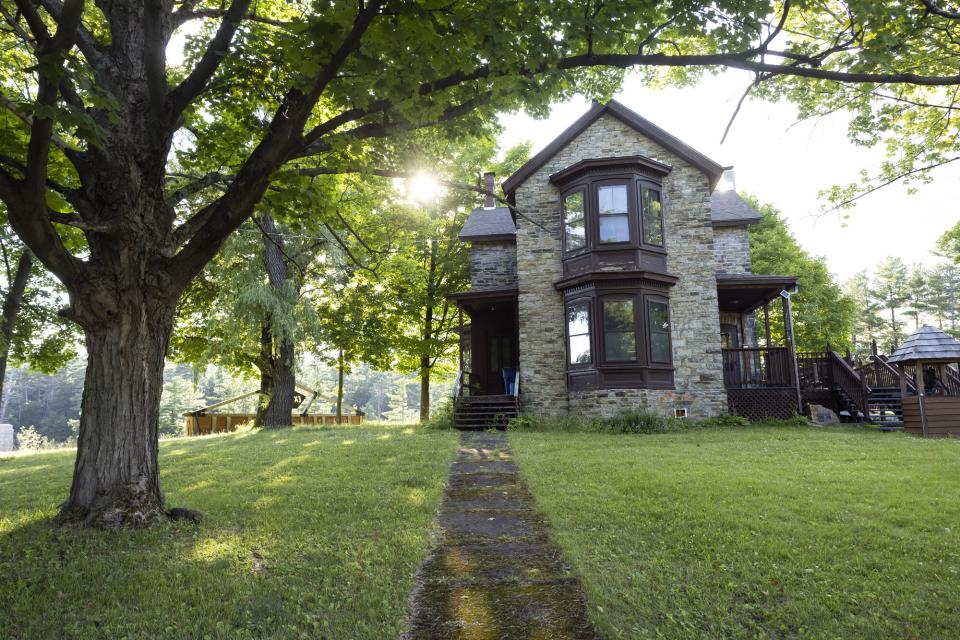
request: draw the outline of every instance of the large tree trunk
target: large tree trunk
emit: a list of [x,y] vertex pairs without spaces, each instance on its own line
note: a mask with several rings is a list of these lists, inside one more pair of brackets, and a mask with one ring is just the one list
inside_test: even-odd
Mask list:
[[2,312],[2,318],[0,318],[0,359],[0,398],[3,398],[5,378],[11,343],[21,305],[22,300],[32,267],[32,255],[28,249],[24,249],[18,259],[16,271],[12,283],[8,283],[9,289],[3,303]]
[[[271,336],[269,357],[271,384],[267,404],[263,409],[259,423],[266,427],[278,427],[291,426],[295,395],[295,346],[288,336],[278,336],[270,332]],[[278,232],[275,222],[269,214],[263,214],[260,218],[260,225],[263,230],[264,262],[270,286],[279,290],[288,285],[289,272],[283,253],[283,236]]]
[[[161,298],[133,288],[120,292],[109,313],[97,313],[95,318],[78,309],[75,316],[85,331],[87,358],[77,456],[70,496],[61,508],[61,519],[78,519],[95,526],[145,525],[165,519],[164,500],[159,481],[158,462],[158,422],[164,363],[176,307],[175,298]],[[118,292],[101,289],[102,301],[110,303],[108,296]]]
[[283,427],[292,425],[292,412],[294,407],[295,393],[295,376],[293,363],[295,354],[293,344],[287,338],[280,341],[278,352],[272,359],[271,384],[268,401],[262,412],[260,424],[265,427]]

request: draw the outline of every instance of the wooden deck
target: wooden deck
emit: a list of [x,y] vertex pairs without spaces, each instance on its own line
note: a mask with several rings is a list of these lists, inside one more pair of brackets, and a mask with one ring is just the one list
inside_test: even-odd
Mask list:
[[[239,426],[253,422],[256,414],[229,414],[224,413],[198,416],[185,416],[185,431],[187,436],[193,436],[236,431]],[[292,416],[292,424],[305,424],[330,425],[337,424],[336,415],[328,414],[312,414],[307,416],[296,415]],[[358,425],[363,423],[365,417],[361,415],[343,415],[341,424],[351,424]]]

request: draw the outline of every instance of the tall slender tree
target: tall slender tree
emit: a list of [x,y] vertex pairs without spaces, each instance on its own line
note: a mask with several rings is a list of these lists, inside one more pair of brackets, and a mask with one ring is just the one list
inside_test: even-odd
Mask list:
[[899,257],[886,257],[878,264],[873,276],[870,294],[874,301],[889,314],[889,321],[887,335],[888,345],[891,353],[902,341],[903,337],[901,324],[897,317],[898,312],[909,300],[908,290],[909,280],[907,267]]

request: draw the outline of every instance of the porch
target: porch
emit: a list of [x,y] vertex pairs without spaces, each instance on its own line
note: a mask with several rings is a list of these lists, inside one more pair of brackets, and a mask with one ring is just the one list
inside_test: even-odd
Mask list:
[[[448,297],[458,306],[460,332],[459,372],[453,386],[453,400],[456,406],[455,425],[462,429],[478,429],[493,426],[505,426],[509,420],[519,415],[519,362],[517,288],[462,292]],[[464,324],[464,312],[469,316],[469,324]]]
[[[797,286],[797,278],[788,276],[773,276],[749,274],[717,274],[718,309],[720,318],[723,377],[730,412],[757,421],[769,418],[789,418],[803,408],[793,336],[790,293]],[[771,322],[771,305],[780,299],[785,345],[773,345]],[[759,330],[757,315],[761,309],[763,320],[762,335]]]

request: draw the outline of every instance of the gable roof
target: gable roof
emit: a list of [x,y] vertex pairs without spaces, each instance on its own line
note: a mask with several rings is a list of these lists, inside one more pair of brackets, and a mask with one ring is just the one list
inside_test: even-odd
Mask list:
[[742,226],[760,222],[761,218],[760,213],[733,190],[715,191],[711,194],[710,202],[711,206],[711,220],[713,227],[723,227]]
[[918,361],[931,362],[960,362],[960,342],[941,330],[930,326],[924,325],[905,340],[907,341],[890,356],[887,361],[891,363],[914,363]]
[[514,240],[516,236],[516,226],[508,207],[497,207],[492,209],[478,208],[473,210],[459,232],[459,240],[467,242],[488,242],[500,240]]
[[502,185],[504,192],[511,196],[517,187],[525,181],[575,138],[604,114],[614,117],[673,153],[710,176],[712,188],[716,186],[724,170],[722,166],[680,140],[615,100],[603,104],[596,101],[588,111],[507,179]]

